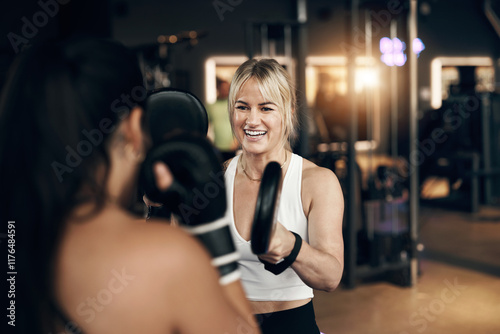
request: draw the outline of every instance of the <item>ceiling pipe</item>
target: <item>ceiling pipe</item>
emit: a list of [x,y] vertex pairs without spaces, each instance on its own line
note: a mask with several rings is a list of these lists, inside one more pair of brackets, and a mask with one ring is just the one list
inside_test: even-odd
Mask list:
[[484,11],[486,16],[492,25],[496,32],[499,37],[500,37],[500,19],[496,14],[493,9],[491,4],[491,0],[485,0],[484,3]]

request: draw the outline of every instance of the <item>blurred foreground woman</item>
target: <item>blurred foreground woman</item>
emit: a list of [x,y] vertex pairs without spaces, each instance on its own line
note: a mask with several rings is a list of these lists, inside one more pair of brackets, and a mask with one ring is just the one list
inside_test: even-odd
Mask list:
[[[139,169],[148,148],[148,135],[143,126],[143,109],[141,105],[146,95],[141,74],[134,55],[121,45],[110,41],[80,39],[30,48],[22,53],[14,64],[3,90],[0,107],[0,186],[4,195],[0,205],[1,222],[14,221],[15,233],[16,308],[14,328],[23,333],[208,333],[259,333],[239,281],[220,287],[216,270],[211,265],[208,253],[188,234],[159,220],[143,223],[127,210],[134,203]],[[155,165],[157,184],[161,189],[167,189],[173,180],[167,166]]]

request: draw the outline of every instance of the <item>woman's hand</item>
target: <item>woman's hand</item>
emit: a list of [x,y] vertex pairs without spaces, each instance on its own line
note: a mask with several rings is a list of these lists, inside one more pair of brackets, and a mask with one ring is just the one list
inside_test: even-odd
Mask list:
[[[158,162],[153,165],[153,171],[155,176],[156,184],[159,190],[164,191],[168,189],[171,185],[173,181],[173,176],[168,166],[161,162]],[[159,207],[163,206],[163,204],[151,201],[146,195],[143,195],[143,200],[147,207]]]
[[[162,162],[158,162],[153,165],[153,171],[155,178],[156,185],[159,190],[164,191],[168,189],[172,185],[173,181],[173,176],[170,170],[167,165]],[[146,220],[150,219],[151,215],[152,208],[159,208],[164,205],[161,203],[155,202],[149,199],[145,193],[143,196],[143,201],[147,208]],[[171,223],[173,222],[171,218]]]
[[276,226],[272,234],[271,241],[270,239],[269,249],[267,253],[259,256],[260,259],[266,261],[270,263],[275,264],[279,262],[290,254],[294,246],[295,242],[295,236],[280,223],[276,221]]

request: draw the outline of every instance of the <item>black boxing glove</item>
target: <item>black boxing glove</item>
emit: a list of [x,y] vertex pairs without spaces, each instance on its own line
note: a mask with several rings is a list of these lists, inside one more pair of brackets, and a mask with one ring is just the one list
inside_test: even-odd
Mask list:
[[[150,150],[141,168],[141,183],[147,197],[154,202],[161,203],[164,207],[177,216],[182,227],[198,238],[202,242],[213,258],[212,264],[218,268],[220,275],[220,283],[224,285],[232,282],[240,277],[237,261],[239,258],[229,229],[230,215],[226,216],[227,201],[223,173],[220,160],[213,146],[206,138],[194,134],[182,133],[171,136],[162,144]],[[157,162],[163,162],[168,166],[172,173],[174,179],[172,184],[165,192],[157,189],[152,166]]]

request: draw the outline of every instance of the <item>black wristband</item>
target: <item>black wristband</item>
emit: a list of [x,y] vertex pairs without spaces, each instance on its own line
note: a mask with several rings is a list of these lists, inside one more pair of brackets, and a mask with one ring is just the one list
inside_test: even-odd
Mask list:
[[284,262],[288,262],[288,266],[292,265],[295,261],[298,255],[302,245],[302,239],[300,235],[296,233],[291,231],[291,233],[293,233],[296,239],[295,238],[295,243],[293,248],[290,254],[285,259],[284,257]]
[[276,275],[280,274],[295,262],[301,248],[302,244],[302,240],[301,236],[294,232],[289,231],[294,234],[295,238],[295,243],[293,248],[290,254],[286,257],[281,262],[277,264],[273,264],[263,260],[259,259],[263,264],[264,262],[265,269],[271,272]]

